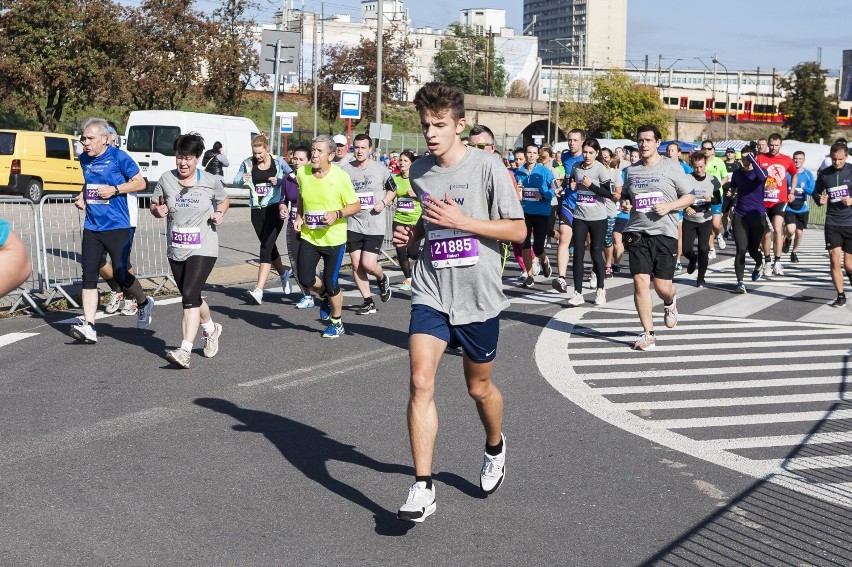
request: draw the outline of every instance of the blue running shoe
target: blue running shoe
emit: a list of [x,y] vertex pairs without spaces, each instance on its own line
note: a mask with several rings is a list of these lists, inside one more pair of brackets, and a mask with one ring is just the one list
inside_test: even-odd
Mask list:
[[320,298],[319,308],[319,312],[320,320],[325,323],[330,322],[331,314],[330,302],[327,297],[324,296]]
[[758,266],[754,269],[751,276],[752,281],[759,281],[764,274],[766,264],[765,262]]
[[342,322],[335,324],[336,323],[331,323],[327,326],[322,335],[323,338],[337,338],[341,336],[345,333],[343,324]]

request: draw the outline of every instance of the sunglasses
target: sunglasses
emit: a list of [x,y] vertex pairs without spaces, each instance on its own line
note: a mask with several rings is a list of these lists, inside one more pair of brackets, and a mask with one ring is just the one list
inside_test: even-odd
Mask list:
[[495,145],[493,144],[478,143],[476,144],[471,144],[470,143],[471,147],[475,147],[480,149],[484,149],[487,147],[492,147]]

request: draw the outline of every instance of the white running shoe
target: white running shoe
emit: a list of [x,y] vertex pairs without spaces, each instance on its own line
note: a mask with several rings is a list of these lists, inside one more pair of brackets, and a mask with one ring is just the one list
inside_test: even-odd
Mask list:
[[532,274],[533,276],[537,276],[540,274],[541,270],[541,265],[540,261],[537,257],[533,259],[532,266]]
[[292,290],[290,280],[291,275],[292,271],[289,269],[285,269],[283,274],[280,276],[283,292],[285,295],[289,295]]
[[582,294],[576,291],[575,290],[573,294],[568,301],[568,306],[576,307],[584,304],[585,302],[584,298]]
[[207,333],[202,333],[205,343],[203,350],[204,357],[211,358],[215,356],[218,352],[219,345],[218,342],[222,332],[222,326],[218,323],[214,323],[214,331],[208,335]]
[[426,482],[420,481],[411,485],[406,502],[400,508],[397,515],[398,519],[403,521],[422,522],[436,510],[435,491],[434,483],[431,489],[426,489]]
[[715,248],[711,248],[709,251],[708,255],[708,259],[714,259],[718,256],[717,255]]
[[151,323],[152,319],[152,313],[155,303],[153,297],[147,296],[147,303],[144,307],[138,308],[137,317],[137,329],[147,329]]
[[178,366],[185,369],[190,367],[191,359],[191,353],[181,348],[167,351],[166,355],[166,359]]
[[296,306],[297,309],[307,309],[315,307],[315,303],[312,295],[304,295],[301,299]]
[[594,303],[596,306],[600,306],[605,305],[607,301],[606,298],[606,293],[605,289],[600,288],[596,290],[596,297]]
[[772,267],[773,274],[779,276],[784,276],[784,272],[783,267],[780,260],[776,261],[775,261]]
[[111,291],[109,295],[109,299],[105,306],[105,313],[112,314],[119,310],[124,299],[123,293]]
[[669,306],[664,305],[664,322],[666,327],[670,329],[676,327],[678,320],[678,313],[674,299],[673,301]]
[[717,237],[717,246],[722,250],[726,249],[727,244],[725,239],[723,235],[719,234]]
[[121,316],[133,316],[137,314],[138,310],[137,302],[132,299],[124,299],[121,311]]
[[589,283],[589,288],[592,289],[596,289],[597,287],[598,281],[596,273],[593,271],[590,272]]
[[263,295],[263,290],[256,287],[251,290],[247,290],[247,295],[252,302],[258,305],[262,305]]
[[83,320],[81,324],[73,325],[70,330],[70,335],[74,338],[86,344],[93,344],[97,343],[97,334],[94,328]]
[[497,490],[503,482],[505,475],[506,442],[505,437],[501,432],[501,439],[503,444],[501,454],[494,456],[484,453],[483,463],[480,476],[480,487],[485,494],[491,494]]

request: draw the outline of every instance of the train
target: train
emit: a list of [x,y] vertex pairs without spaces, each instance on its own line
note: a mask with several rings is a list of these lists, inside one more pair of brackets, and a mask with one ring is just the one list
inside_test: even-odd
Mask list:
[[[737,101],[730,101],[729,120],[737,122],[768,123],[784,123],[785,116],[778,111],[778,105],[765,102],[767,97],[761,97],[759,102],[755,96],[740,96]],[[669,97],[663,96],[663,102],[666,108],[698,112],[704,112],[706,120],[725,120],[726,102],[710,98],[702,99],[691,98],[687,96]],[[841,101],[838,106],[836,122],[839,127],[852,127],[852,101]]]

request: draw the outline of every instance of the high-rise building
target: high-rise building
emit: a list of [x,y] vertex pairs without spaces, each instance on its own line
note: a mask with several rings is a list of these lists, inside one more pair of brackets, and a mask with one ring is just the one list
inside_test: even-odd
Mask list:
[[524,34],[539,36],[539,55],[544,64],[567,64],[576,66],[602,68],[620,68],[624,66],[626,57],[626,34],[627,0],[524,0],[524,11],[523,16]]

